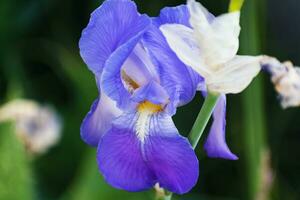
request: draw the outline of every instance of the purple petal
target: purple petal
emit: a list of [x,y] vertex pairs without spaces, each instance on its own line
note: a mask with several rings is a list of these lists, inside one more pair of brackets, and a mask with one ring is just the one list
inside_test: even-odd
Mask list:
[[197,158],[188,140],[180,135],[179,134],[170,116],[162,113],[153,118],[150,124],[150,136],[146,139],[144,147],[147,158],[147,162],[150,168],[154,171],[160,186],[170,191],[175,193],[180,194],[186,193],[191,190],[193,186],[197,183],[199,172],[199,166]]
[[221,158],[233,160],[237,160],[239,158],[231,152],[226,143],[225,133],[226,119],[226,96],[222,95],[219,99],[214,111],[213,116],[214,120],[208,136],[205,143],[204,147],[209,157],[217,158]]
[[97,75],[100,75],[104,67],[106,61],[111,55],[116,50],[120,47],[126,45],[128,46],[128,51],[135,46],[135,43],[127,44],[129,42],[138,38],[150,22],[149,18],[144,15],[140,15],[137,11],[136,6],[133,1],[127,0],[107,0],[97,9],[92,13],[89,24],[82,33],[82,36],[79,43],[80,51],[82,57],[90,70]]
[[[98,165],[100,170],[103,174],[107,182],[113,186],[122,189],[130,191],[138,191],[148,189],[152,187],[157,183],[170,191],[180,194],[188,192],[196,183],[198,178],[198,160],[191,146],[185,137],[180,136],[170,116],[164,113],[149,115],[148,122],[142,126],[139,120],[140,114],[136,112],[132,112],[123,115],[114,121],[112,128],[105,135],[99,144],[98,153]],[[144,127],[145,134],[142,140],[137,130],[141,131]]]
[[123,115],[115,121],[112,128],[105,135],[99,144],[97,156],[98,166],[104,177],[107,182],[113,186],[117,188],[122,189],[129,191],[139,191],[147,189],[153,187],[156,182],[156,178],[152,171],[148,168],[147,164],[144,160],[141,149],[141,144],[139,140],[136,136],[133,123],[136,119],[135,113]]
[[80,132],[81,130],[81,138],[88,144],[92,146],[97,146],[99,142],[99,140],[110,127],[113,119],[121,114],[121,111],[118,109],[113,101],[103,93],[102,92],[99,102],[99,99],[95,100],[91,107],[91,109],[87,115],[86,116],[81,125]]
[[135,91],[132,97],[132,100],[138,102],[146,101],[147,100],[155,104],[164,104],[168,103],[169,97],[166,91],[155,81],[151,81],[146,85],[140,88]]
[[148,30],[143,39],[144,43],[152,57],[155,61],[159,69],[158,69],[160,76],[160,83],[165,89],[168,93],[170,97],[170,103],[168,109],[170,114],[174,114],[176,110],[176,107],[183,105],[191,101],[195,94],[197,87],[198,83],[202,80],[200,76],[195,72],[180,61],[176,55],[170,48],[167,43],[164,37],[158,28],[152,26],[151,30]]
[[159,26],[163,24],[170,24],[174,23],[178,24],[182,24],[186,26],[190,26],[190,25],[189,21],[190,17],[188,9],[186,5],[179,5],[181,6],[173,7],[167,7],[161,10],[159,17],[155,18],[154,21],[155,22],[157,26]]
[[[132,51],[135,53],[133,50],[139,41],[143,32],[140,32],[139,34],[124,45],[117,49],[106,62],[104,70],[102,76],[101,84],[106,94],[117,102],[117,106],[123,109],[127,109],[130,104],[130,97],[131,95],[129,90],[125,86],[122,80],[121,73],[122,68],[127,59],[130,59]],[[147,74],[143,74],[146,80],[150,79]],[[129,77],[131,78],[134,79],[136,76]],[[132,74],[133,73],[129,73],[129,76]],[[142,65],[138,67],[143,67]],[[138,71],[135,72],[138,73]]]

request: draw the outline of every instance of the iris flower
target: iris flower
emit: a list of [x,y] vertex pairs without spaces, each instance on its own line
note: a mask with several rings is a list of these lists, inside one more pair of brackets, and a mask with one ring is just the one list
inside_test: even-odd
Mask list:
[[159,18],[150,18],[146,15],[139,14],[135,4],[129,0],[108,0],[92,13],[88,26],[84,30],[79,43],[81,56],[89,68],[95,75],[100,97],[93,104],[90,111],[85,118],[81,127],[81,137],[87,143],[98,148],[97,153],[97,160],[99,169],[108,183],[117,188],[129,191],[141,191],[152,187],[157,183],[162,187],[172,192],[180,194],[188,192],[196,183],[198,178],[198,160],[191,146],[186,138],[180,135],[172,120],[178,106],[186,105],[194,96],[201,77],[190,68],[184,65],[170,48],[158,27],[163,24],[178,23],[188,23],[187,7],[183,6],[163,9]]
[[253,78],[259,73],[261,56],[242,56],[236,55],[238,50],[239,44],[238,38],[240,31],[239,19],[240,15],[239,11],[223,14],[217,17],[214,16],[210,13],[199,3],[194,0],[188,0],[187,4],[190,15],[190,27],[182,24],[166,24],[160,27],[171,48],[184,63],[192,68],[202,76],[205,80],[205,84],[208,91],[212,93],[224,94],[233,93],[238,93],[245,89],[250,83]]

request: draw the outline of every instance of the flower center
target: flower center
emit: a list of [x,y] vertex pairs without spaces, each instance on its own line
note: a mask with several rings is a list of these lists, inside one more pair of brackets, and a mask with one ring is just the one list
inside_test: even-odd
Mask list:
[[136,132],[137,136],[143,144],[145,142],[145,138],[148,136],[150,129],[151,119],[153,115],[154,114],[159,112],[163,110],[163,107],[160,105],[154,104],[149,101],[145,101],[141,103],[140,103],[137,108],[138,112],[138,118],[136,124]]
[[160,105],[151,103],[150,101],[145,101],[139,104],[137,109],[140,113],[153,114],[159,112],[163,110],[163,107]]

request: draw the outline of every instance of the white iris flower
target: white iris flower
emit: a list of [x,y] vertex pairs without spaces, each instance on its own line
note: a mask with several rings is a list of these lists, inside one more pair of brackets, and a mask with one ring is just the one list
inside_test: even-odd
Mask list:
[[242,56],[236,55],[239,47],[239,40],[240,26],[239,24],[240,12],[233,12],[221,15],[216,17],[211,14],[199,3],[194,0],[188,0],[187,4],[190,14],[190,24],[192,28],[179,24],[165,24],[160,27],[169,45],[183,63],[189,66],[205,78],[206,86],[209,92],[226,94],[231,93],[238,93],[245,89],[259,72],[261,68],[260,65],[261,56]]

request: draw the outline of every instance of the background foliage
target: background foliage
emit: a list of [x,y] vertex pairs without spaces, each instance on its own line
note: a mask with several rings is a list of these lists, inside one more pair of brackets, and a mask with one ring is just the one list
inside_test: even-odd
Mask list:
[[[128,199],[132,200],[153,199],[152,192],[137,193],[129,193],[113,189],[105,183],[97,170],[95,158],[95,149],[90,148],[81,141],[79,133],[80,124],[93,100],[97,97],[97,90],[93,76],[79,57],[78,41],[82,30],[87,24],[90,13],[102,2],[94,0],[26,0],[1,0],[0,5],[0,102],[4,103],[11,99],[18,97],[34,99],[40,102],[52,104],[60,114],[64,123],[63,136],[61,142],[46,154],[35,159],[29,158],[24,152],[23,148],[13,135],[13,124],[0,124],[0,200],[35,199],[48,200],[57,199],[70,200],[101,199],[105,200]],[[300,108],[284,110],[281,109],[275,93],[267,75],[263,74],[241,95],[229,96],[227,118],[227,139],[232,150],[241,158],[237,162],[206,158],[200,143],[196,150],[200,160],[200,178],[198,184],[190,194],[174,198],[187,200],[192,199],[214,200],[255,199],[260,199],[289,200],[300,200],[300,151],[299,147],[300,137]],[[300,12],[300,2],[296,0],[246,0],[242,13],[241,54],[269,54],[284,60],[289,59],[300,65]],[[174,119],[181,133],[187,135],[203,101],[198,94],[192,103],[179,109]],[[177,0],[135,0],[141,11],[155,17],[164,6],[173,6],[186,2]],[[227,0],[202,0],[201,2],[215,14],[226,12],[228,4]],[[266,188],[268,175],[272,171],[273,175],[271,189]]]

